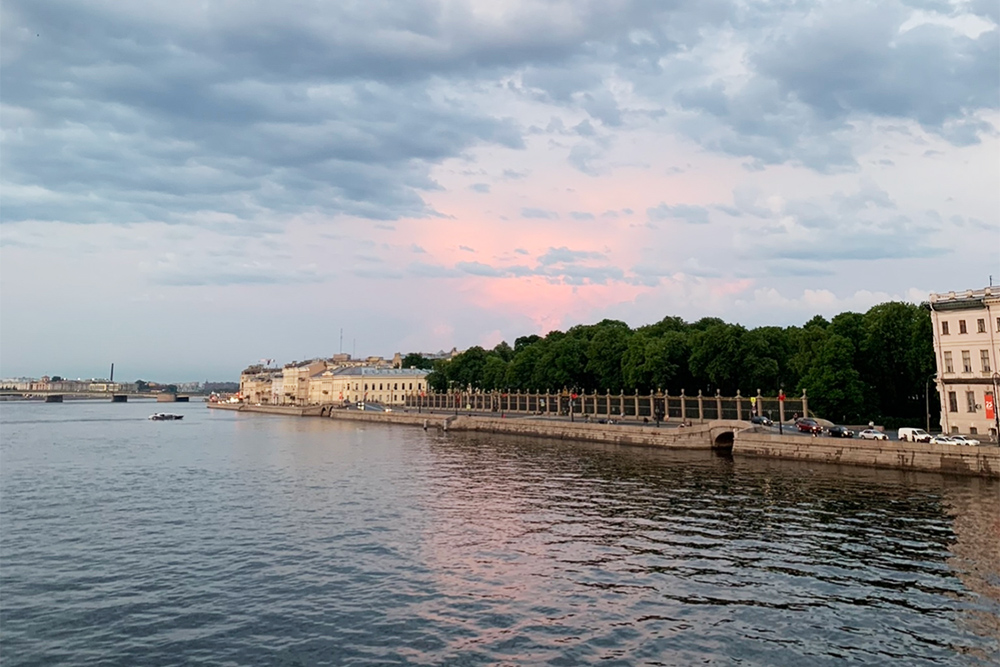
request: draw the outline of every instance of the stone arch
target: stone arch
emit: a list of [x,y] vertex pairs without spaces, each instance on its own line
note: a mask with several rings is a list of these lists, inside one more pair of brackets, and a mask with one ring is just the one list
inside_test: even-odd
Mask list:
[[734,442],[734,431],[730,430],[721,430],[713,434],[713,439],[712,446],[716,449],[732,449]]

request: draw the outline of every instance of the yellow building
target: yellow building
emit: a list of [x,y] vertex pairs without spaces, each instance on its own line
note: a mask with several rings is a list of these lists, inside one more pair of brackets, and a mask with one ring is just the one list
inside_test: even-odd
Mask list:
[[929,300],[934,331],[934,346],[937,369],[936,381],[941,400],[941,423],[943,432],[996,437],[997,384],[1000,377],[1000,288],[987,288],[979,290],[931,294]]
[[314,396],[325,399],[330,396],[331,401],[322,400],[317,402],[354,403],[361,401],[374,402],[386,405],[403,405],[407,396],[415,396],[427,391],[427,382],[426,378],[430,371],[418,369],[406,369],[364,366],[331,369],[317,374],[313,380],[318,388]]
[[328,363],[322,359],[314,359],[309,361],[299,362],[293,362],[284,366],[282,370],[283,382],[282,404],[295,405],[304,405],[308,403],[310,396],[309,389],[312,376],[328,367]]

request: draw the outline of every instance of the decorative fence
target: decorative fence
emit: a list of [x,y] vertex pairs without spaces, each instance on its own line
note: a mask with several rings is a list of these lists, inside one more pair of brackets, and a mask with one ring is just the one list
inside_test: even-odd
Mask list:
[[749,419],[753,415],[767,416],[775,420],[808,415],[808,400],[805,392],[799,397],[764,396],[759,392],[754,396],[723,397],[720,393],[705,396],[700,390],[697,395],[688,396],[682,391],[678,396],[654,391],[648,394],[576,393],[569,391],[552,393],[512,392],[469,390],[443,393],[410,394],[405,397],[405,406],[413,409],[435,411],[513,413],[619,420],[677,421],[702,422],[719,419]]

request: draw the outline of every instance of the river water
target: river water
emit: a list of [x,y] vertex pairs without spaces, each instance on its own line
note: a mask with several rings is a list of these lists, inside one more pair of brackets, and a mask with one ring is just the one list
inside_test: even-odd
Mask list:
[[841,663],[927,665],[1000,664],[1000,483],[982,479],[822,466],[472,434],[445,434],[413,428],[207,410],[201,403],[169,405],[186,416],[182,422],[148,422],[155,403],[0,403],[0,665],[583,665],[832,665]]

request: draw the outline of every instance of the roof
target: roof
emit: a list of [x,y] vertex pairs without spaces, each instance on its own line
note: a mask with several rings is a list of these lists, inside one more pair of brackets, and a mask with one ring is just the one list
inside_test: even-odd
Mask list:
[[424,377],[430,373],[428,370],[418,369],[380,368],[359,366],[357,367],[348,367],[335,370],[332,374],[340,376],[386,377]]
[[932,293],[929,298],[930,307],[936,311],[979,309],[985,307],[984,300],[992,298],[1000,297],[1000,290],[994,290],[991,286],[978,290],[967,290],[963,292]]

